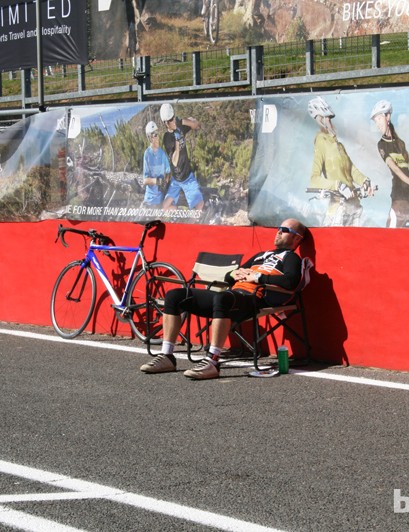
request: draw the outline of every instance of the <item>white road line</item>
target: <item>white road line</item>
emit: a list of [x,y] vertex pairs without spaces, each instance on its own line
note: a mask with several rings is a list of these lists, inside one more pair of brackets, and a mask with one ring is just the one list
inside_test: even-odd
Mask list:
[[[88,498],[103,499],[130,506],[200,524],[220,530],[231,532],[282,532],[276,529],[214,513],[174,503],[119,490],[111,487],[97,484],[42,470],[0,460],[0,473],[11,475],[67,489],[75,493],[67,493],[67,499],[71,499],[70,495],[84,495]],[[11,524],[9,519],[13,519],[13,525],[21,529],[38,532],[58,531],[64,532],[77,531],[77,529],[63,526],[43,519],[44,526],[35,528],[39,519],[20,512],[10,510],[10,514],[7,507],[0,506],[0,523]],[[30,500],[42,501],[45,495],[50,496],[54,494],[37,494],[32,494]],[[32,528],[27,527],[28,520],[32,520]],[[37,495],[37,500],[33,497]],[[51,528],[54,523],[55,528]]]
[[2,506],[0,506],[0,523],[29,532],[85,532],[85,531],[39,517],[18,511]]
[[84,493],[74,492],[45,493],[44,493],[37,493],[20,494],[0,495],[0,504],[6,504],[24,502],[41,502],[48,501],[71,500],[84,500],[88,499],[101,498],[101,494],[99,492],[98,494],[91,492]]
[[81,345],[89,347],[96,347],[104,349],[116,350],[128,352],[147,354],[147,350],[143,348],[127,346],[122,346],[113,344],[109,344],[104,342],[81,340],[74,339],[66,340],[58,336],[54,336],[23,331],[19,331],[4,329],[0,329],[0,334],[5,334],[15,336],[49,341],[54,342]]
[[296,375],[307,377],[326,379],[330,380],[341,381],[358,384],[364,385],[368,385],[387,388],[405,390],[409,390],[409,384],[402,383],[390,381],[383,381],[361,377],[345,376],[322,372],[311,372],[299,370],[290,370],[290,372]]
[[[143,354],[147,354],[147,350],[143,348],[117,345],[118,344],[94,341],[80,340],[65,340],[57,336],[22,331],[18,331],[6,329],[0,329],[0,334],[10,335],[62,343],[82,345],[88,347],[96,347],[106,349]],[[368,385],[400,390],[409,390],[409,384],[402,383],[391,381],[384,381],[373,379],[343,375],[338,375],[321,371],[290,370],[294,375],[332,380],[356,384]],[[244,367],[249,366],[248,362],[232,361],[232,365],[241,365]],[[175,354],[176,358],[186,359],[186,355]],[[151,350],[154,354],[159,351]]]

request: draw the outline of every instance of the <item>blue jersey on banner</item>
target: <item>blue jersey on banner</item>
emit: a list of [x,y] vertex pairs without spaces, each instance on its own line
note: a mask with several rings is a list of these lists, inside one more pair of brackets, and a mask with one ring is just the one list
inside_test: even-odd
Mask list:
[[146,185],[144,200],[144,203],[150,205],[160,205],[164,198],[165,175],[170,173],[170,167],[168,157],[161,147],[154,151],[150,145],[144,153],[143,174],[144,179],[149,178],[155,178],[162,181],[155,185]]

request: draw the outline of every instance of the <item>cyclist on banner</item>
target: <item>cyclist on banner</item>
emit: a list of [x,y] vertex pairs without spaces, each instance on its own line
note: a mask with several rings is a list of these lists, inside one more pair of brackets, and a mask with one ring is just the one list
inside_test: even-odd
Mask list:
[[151,121],[146,125],[145,132],[151,145],[144,151],[143,166],[143,182],[146,187],[144,198],[144,205],[148,206],[157,207],[161,206],[165,196],[166,190],[170,177],[170,167],[168,158],[165,152],[159,145],[159,141],[158,128],[155,122]]
[[336,131],[332,123],[335,114],[325,100],[319,96],[308,102],[308,111],[311,117],[316,121],[320,128],[315,138],[314,145],[314,155],[311,176],[308,191],[321,191],[321,197],[329,197],[329,202],[323,224],[325,226],[358,226],[363,209],[360,202],[360,197],[373,196],[373,190],[370,179],[365,176],[353,163],[348,155],[344,146],[337,138]]
[[385,163],[389,168],[392,174],[391,207],[387,223],[387,227],[409,227],[409,156],[404,141],[400,139],[391,121],[391,115],[393,110],[392,105],[388,100],[380,100],[375,105],[372,110],[370,118],[374,121],[378,129],[382,135],[378,143],[378,150]]
[[189,209],[202,210],[204,205],[204,199],[198,182],[192,170],[187,149],[185,135],[191,130],[198,130],[200,126],[199,122],[192,117],[180,119],[175,116],[174,110],[172,104],[165,103],[161,105],[160,116],[167,129],[163,137],[163,144],[169,159],[172,175],[166,197],[163,204],[163,208],[167,209],[177,205],[181,191],[184,192]]

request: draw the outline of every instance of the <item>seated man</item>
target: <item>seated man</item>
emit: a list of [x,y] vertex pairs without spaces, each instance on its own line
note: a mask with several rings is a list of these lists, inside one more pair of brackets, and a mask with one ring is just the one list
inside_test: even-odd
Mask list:
[[162,373],[176,371],[176,359],[173,354],[175,344],[181,325],[181,314],[185,311],[204,317],[212,318],[212,337],[208,355],[192,368],[184,372],[184,375],[193,379],[210,379],[219,377],[219,358],[233,321],[241,320],[253,314],[254,307],[258,308],[282,304],[288,300],[288,295],[272,292],[264,294],[262,289],[256,291],[257,283],[273,284],[291,290],[296,289],[301,277],[301,258],[294,252],[304,237],[306,229],[302,223],[294,219],[286,219],[278,229],[274,242],[275,250],[258,253],[240,267],[226,275],[226,280],[231,288],[222,292],[209,290],[180,288],[171,290],[166,294],[163,321],[163,335],[162,353],[156,356],[149,362],[141,366],[141,371],[147,373]]

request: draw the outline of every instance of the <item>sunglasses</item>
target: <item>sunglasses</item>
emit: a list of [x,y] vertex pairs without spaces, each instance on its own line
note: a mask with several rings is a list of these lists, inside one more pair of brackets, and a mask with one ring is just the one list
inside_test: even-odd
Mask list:
[[294,230],[288,227],[282,226],[280,226],[276,229],[279,231],[283,233],[290,233],[298,236],[302,238],[302,235],[297,232]]
[[153,133],[149,136],[152,138],[157,138],[158,136],[158,134],[157,133]]
[[175,120],[175,116],[172,117],[172,118],[166,121],[167,122],[171,122]]

